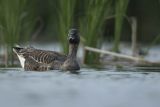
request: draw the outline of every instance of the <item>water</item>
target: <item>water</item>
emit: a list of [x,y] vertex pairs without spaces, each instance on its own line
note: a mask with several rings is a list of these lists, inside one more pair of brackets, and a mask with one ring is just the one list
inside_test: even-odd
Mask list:
[[[68,72],[51,71],[45,72],[26,72],[19,68],[4,69],[0,68],[0,107],[160,107],[160,68],[154,68],[156,67],[151,68],[141,67],[137,68],[125,67],[118,69],[112,68],[104,69],[82,68],[79,74],[72,74]],[[160,61],[160,57],[159,54],[160,50],[159,46],[153,48],[153,50],[147,55],[146,59],[153,61]],[[51,50],[56,51],[60,51],[60,48],[58,44],[50,44],[46,45],[34,44],[33,46],[36,48]],[[81,47],[78,53],[78,57],[83,57],[82,48]],[[128,48],[125,47],[121,50],[124,52],[131,53]]]
[[0,101],[1,107],[160,107],[160,73],[156,72],[143,71],[135,72],[136,70],[117,71],[114,69],[106,69],[102,70],[87,68],[82,68],[79,74],[72,74],[68,72],[51,71],[45,72],[26,72],[21,69],[0,69]]

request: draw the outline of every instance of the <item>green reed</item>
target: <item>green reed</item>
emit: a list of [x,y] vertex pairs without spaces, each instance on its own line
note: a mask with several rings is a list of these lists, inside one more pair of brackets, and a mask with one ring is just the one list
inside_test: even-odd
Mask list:
[[120,38],[121,34],[123,22],[123,19],[124,17],[128,6],[129,0],[116,0],[115,3],[115,30],[114,34],[115,32],[114,37],[114,45],[112,50],[116,52],[120,52],[119,51]]
[[[99,41],[102,35],[103,25],[110,9],[111,1],[112,0],[85,0],[84,5],[83,3],[84,9],[84,14],[80,19],[80,28],[81,34],[84,38],[85,39],[85,43],[83,43],[87,46],[96,47],[102,43]],[[94,53],[90,52],[87,51],[85,54],[85,60],[84,58],[85,63],[89,63],[87,64],[93,63],[97,63],[98,55]]]
[[[21,37],[24,41],[24,38],[26,38],[26,34],[31,31],[28,30],[34,27],[32,26],[34,25],[27,26],[25,30],[24,27],[25,23],[29,23],[29,20],[25,20],[29,17],[30,12],[32,8],[28,9],[29,5],[30,2],[27,0],[0,0],[0,26],[1,38],[2,38],[4,42],[4,46],[6,50],[7,58],[7,65],[9,64],[9,60],[13,63],[12,51],[11,47],[15,45],[15,44],[19,44]],[[29,36],[28,34],[27,36]]]
[[54,26],[56,26],[55,28],[57,32],[58,38],[60,42],[62,45],[62,51],[67,54],[68,52],[68,45],[67,36],[69,29],[73,27],[74,18],[74,14],[76,2],[76,0],[50,0],[51,8],[54,12],[51,13],[53,20],[55,20],[54,22]]
[[19,20],[21,23],[20,35],[20,39],[19,40],[24,43],[27,42],[31,43],[29,42],[33,41],[31,39],[34,37],[31,37],[36,35],[32,35],[37,31],[35,30],[40,29],[35,27],[37,22],[41,19],[40,18],[38,14],[38,8],[37,10],[38,0],[35,0],[31,2],[32,1],[25,0],[27,1],[23,8],[24,11],[21,12],[21,20]]

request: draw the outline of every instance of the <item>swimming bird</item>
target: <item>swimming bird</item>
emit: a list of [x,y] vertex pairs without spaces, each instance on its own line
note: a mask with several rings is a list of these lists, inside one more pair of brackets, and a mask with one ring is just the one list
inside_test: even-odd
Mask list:
[[79,33],[77,29],[70,29],[68,35],[69,51],[68,55],[63,54],[58,52],[45,50],[36,49],[32,47],[23,48],[18,46],[14,47],[13,48],[14,53],[16,53],[19,59],[21,65],[24,70],[29,71],[39,71],[56,70],[71,70],[69,71],[79,70],[80,68],[79,64],[77,60],[77,53],[78,47],[80,40]]

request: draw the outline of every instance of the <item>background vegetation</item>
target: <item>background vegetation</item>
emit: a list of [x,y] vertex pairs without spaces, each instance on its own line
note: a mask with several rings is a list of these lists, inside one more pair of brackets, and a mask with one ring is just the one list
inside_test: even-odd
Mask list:
[[[82,41],[85,46],[89,46],[97,48],[101,47],[103,42],[106,42],[110,40],[113,42],[113,46],[112,51],[120,52],[119,45],[121,41],[131,41],[131,27],[129,23],[125,17],[135,17],[138,23],[137,30],[137,36],[138,42],[147,42],[150,46],[160,42],[159,30],[160,26],[160,14],[159,12],[160,8],[160,4],[159,0],[139,0],[104,0],[44,0],[36,0],[32,1],[24,0],[13,0],[15,1],[7,0],[0,0],[0,44],[1,50],[3,49],[5,53],[0,58],[0,59],[5,58],[5,65],[12,65],[11,58],[12,60],[12,53],[11,47],[17,44],[25,43],[30,45],[30,42],[35,42],[39,41],[46,42],[48,41],[53,42],[58,40],[62,47],[62,51],[66,53],[68,52],[68,48],[66,39],[67,37],[68,30],[73,27],[78,28],[80,32]],[[92,53],[86,52],[85,55],[85,59],[86,63],[94,63],[92,59],[96,59],[98,56]]]

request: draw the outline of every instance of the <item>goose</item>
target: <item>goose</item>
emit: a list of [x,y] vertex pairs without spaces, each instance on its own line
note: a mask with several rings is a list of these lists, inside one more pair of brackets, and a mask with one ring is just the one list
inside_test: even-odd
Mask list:
[[39,71],[56,70],[62,70],[66,71],[69,70],[71,71],[76,70],[80,70],[80,68],[79,64],[77,60],[77,53],[78,47],[80,40],[79,33],[77,29],[71,29],[70,31],[69,29],[68,37],[69,47],[69,51],[68,55],[63,54],[58,52],[45,50],[38,49],[32,48],[34,47],[29,47],[25,48],[17,46],[13,47],[13,52],[17,55],[19,60],[22,67],[25,71]]

